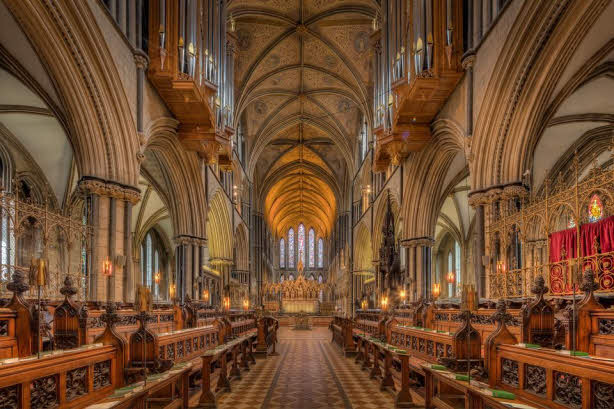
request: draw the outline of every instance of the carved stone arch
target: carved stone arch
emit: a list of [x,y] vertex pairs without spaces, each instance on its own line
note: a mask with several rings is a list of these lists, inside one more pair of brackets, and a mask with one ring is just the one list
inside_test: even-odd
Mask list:
[[407,179],[404,190],[404,196],[417,199],[404,201],[401,212],[404,224],[404,238],[423,237],[433,237],[438,215],[443,204],[445,189],[450,189],[450,186],[442,186],[449,169],[456,155],[465,153],[463,149],[464,133],[459,125],[452,121],[436,121],[433,126],[433,143],[420,152],[412,155],[408,161],[408,174],[415,176]]
[[204,183],[199,183],[202,179],[200,163],[196,155],[185,150],[177,139],[176,134],[177,121],[171,118],[159,118],[148,125],[145,133],[146,141],[143,151],[151,151],[159,161],[168,180],[166,186],[169,211],[174,222],[175,235],[188,235],[196,237],[206,237],[206,198],[204,190]]
[[105,41],[98,28],[88,2],[60,2],[46,0],[9,2],[5,3],[35,48],[64,104],[70,139],[81,176],[92,176],[132,186],[137,184],[139,175],[137,158],[138,144],[135,124],[116,68]]
[[[481,189],[498,184],[521,180],[529,157],[522,152],[531,152],[530,145],[540,134],[549,115],[551,94],[577,48],[608,2],[598,0],[582,2],[566,0],[550,2],[528,2],[523,5],[498,59],[485,94],[474,132],[474,146],[479,147],[472,165],[473,185],[474,189]],[[511,101],[504,104],[498,101]]]
[[207,215],[207,227],[209,251],[210,259],[222,259],[231,260],[233,256],[234,238],[233,229],[231,225],[230,213],[224,191],[219,189],[214,192],[209,203],[209,209]]
[[277,133],[293,125],[304,123],[321,130],[327,134],[340,151],[343,156],[349,172],[352,173],[354,168],[353,155],[348,142],[343,136],[337,133],[326,123],[316,118],[306,115],[301,116],[295,115],[292,117],[278,122],[264,133],[257,137],[252,148],[249,162],[247,168],[247,172],[250,178],[253,179],[256,165],[260,156],[264,150],[273,139]]

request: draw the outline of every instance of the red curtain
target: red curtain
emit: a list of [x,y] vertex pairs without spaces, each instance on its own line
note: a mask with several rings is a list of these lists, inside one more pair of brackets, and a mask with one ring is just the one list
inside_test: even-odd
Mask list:
[[[576,241],[577,233],[576,228],[572,228],[553,233],[549,235],[550,253],[549,252],[550,263],[555,263],[560,261],[569,259],[571,257],[576,257],[577,252],[576,251],[577,246]],[[563,250],[566,252],[565,256],[563,258]]]
[[[588,256],[595,254],[595,238],[599,237],[600,252],[603,253],[614,251],[614,215],[598,222],[580,225],[580,235],[581,255]],[[572,228],[550,234],[550,263],[554,263],[577,256],[576,247],[576,228]],[[563,250],[565,250],[566,254],[563,258]]]
[[614,250],[614,215],[598,222],[582,225],[580,230],[581,234],[581,250],[583,256],[589,256],[595,254],[596,250],[594,246],[595,242],[595,237],[599,237],[600,251],[602,253],[606,253]]

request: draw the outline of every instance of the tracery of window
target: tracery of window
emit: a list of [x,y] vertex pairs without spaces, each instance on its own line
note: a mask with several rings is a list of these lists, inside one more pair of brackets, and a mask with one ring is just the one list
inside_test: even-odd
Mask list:
[[285,268],[285,242],[284,238],[281,238],[279,242],[279,254],[280,258],[279,263],[280,268]]
[[318,240],[318,268],[323,268],[323,240],[324,239],[320,238]]
[[304,266],[305,264],[305,229],[303,224],[301,223],[298,228],[298,259]]
[[456,264],[455,262],[456,274],[456,283],[457,289],[460,288],[461,278],[461,250],[460,246],[458,242],[455,242],[455,258]]
[[152,282],[152,272],[153,274],[152,265],[152,242],[151,235],[150,233],[146,235],[145,250],[146,254],[145,267],[144,284],[150,287]]
[[294,268],[294,232],[293,228],[290,228],[288,232],[288,268]]
[[[1,223],[0,238],[1,242],[0,257],[1,268],[0,273],[0,280],[4,283],[8,282],[11,277],[11,273],[10,266],[15,265],[15,245],[14,226],[12,221],[15,215],[13,208],[9,203],[5,203],[11,214],[7,214],[7,212],[3,212],[1,219]],[[2,182],[2,187],[6,191],[10,191],[10,179],[12,176],[10,170],[10,162],[6,164],[4,160],[0,160],[0,179]],[[9,200],[5,198],[4,200]]]
[[[454,265],[453,260],[453,256],[452,251],[449,251],[448,256],[448,273],[453,271],[453,267]],[[451,298],[453,295],[453,285],[452,283],[448,283],[448,294]]]
[[315,265],[315,233],[312,227],[309,231],[308,241],[309,255],[309,267],[314,269]]
[[590,223],[598,221],[602,219],[604,214],[602,202],[598,194],[594,194],[591,198],[589,203],[588,210],[588,219]]
[[[157,232],[152,229],[146,235],[142,243],[140,251],[141,258],[140,262],[142,276],[144,285],[148,286],[152,290],[152,294],[158,299],[164,294],[168,284],[165,279],[165,255],[163,243]],[[156,273],[160,273],[161,279],[159,284],[156,284],[154,280]]]

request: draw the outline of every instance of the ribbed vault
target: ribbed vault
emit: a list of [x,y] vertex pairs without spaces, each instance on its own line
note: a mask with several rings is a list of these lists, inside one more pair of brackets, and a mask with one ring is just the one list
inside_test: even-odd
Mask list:
[[332,1],[310,0],[230,0],[229,13],[235,22],[238,53],[235,69],[236,111],[237,124],[248,141],[249,159],[246,170],[256,189],[256,203],[263,203],[263,212],[273,232],[280,236],[284,235],[288,228],[302,223],[316,228],[318,236],[326,237],[330,234],[342,199],[339,186],[344,186],[354,173],[354,159],[358,136],[365,123],[371,123],[368,105],[368,87],[372,77],[369,52],[371,25],[378,8],[377,2],[370,0]]

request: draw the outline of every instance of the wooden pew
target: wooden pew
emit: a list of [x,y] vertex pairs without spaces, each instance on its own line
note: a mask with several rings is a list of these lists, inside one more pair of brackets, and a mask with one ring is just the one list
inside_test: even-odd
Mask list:
[[470,361],[473,366],[481,363],[481,336],[471,325],[469,316],[465,312],[462,325],[455,333],[444,332],[425,328],[404,326],[399,324],[394,317],[389,321],[387,327],[387,341],[391,344],[408,350],[414,356],[433,363],[444,361],[452,362],[456,361],[458,366],[462,362]]
[[380,310],[359,310],[356,312],[356,316],[354,328],[354,333],[366,333],[374,336],[378,336],[382,335],[385,331],[385,321],[383,315]]
[[188,408],[188,400],[189,396],[188,385],[188,375],[191,368],[189,365],[173,368],[162,376],[155,375],[149,377],[146,385],[142,382],[116,389],[112,395],[105,398],[96,404],[91,406],[86,407],[86,409],[95,409],[99,404],[108,405],[112,405],[107,408],[120,409],[136,409],[157,408],[161,409]]
[[614,407],[614,362],[566,355],[557,351],[543,348],[537,349],[527,348],[515,345],[499,345],[496,349],[496,354],[491,364],[495,365],[496,376],[489,380],[491,387],[507,390],[516,394],[526,401],[548,408],[568,408],[601,409]]
[[7,308],[0,308],[0,359],[16,357],[19,356],[18,341],[16,331],[16,322],[17,312]]
[[338,345],[346,355],[347,354],[355,352],[355,345],[353,337],[354,335],[354,323],[350,318],[338,316],[335,316],[329,328],[332,330],[332,341]]
[[[274,356],[277,355],[275,348],[277,341],[277,332],[279,328],[279,323],[277,319],[270,317],[262,317],[257,320],[257,330],[256,353],[264,355],[270,355]],[[273,350],[269,354],[269,349]]]
[[[236,331],[234,337],[230,335],[230,339],[214,348],[207,351],[201,356],[201,393],[197,408],[217,408],[215,395],[212,389],[213,376],[215,368],[219,366],[219,376],[215,387],[216,391],[222,390],[231,391],[229,376],[240,377],[240,367],[249,370],[248,362],[256,363],[252,353],[252,347],[256,342],[256,351],[266,354],[271,345],[274,351],[269,355],[275,355],[275,344],[277,340],[278,321],[272,317],[259,317],[256,324],[257,332],[250,327],[245,327],[245,320],[237,320],[241,328],[245,328],[246,332],[237,334]],[[220,332],[225,334],[233,334],[233,328],[230,320],[216,320],[216,325],[220,326]],[[243,356],[239,365],[238,355]],[[229,361],[231,367],[229,372]]]

